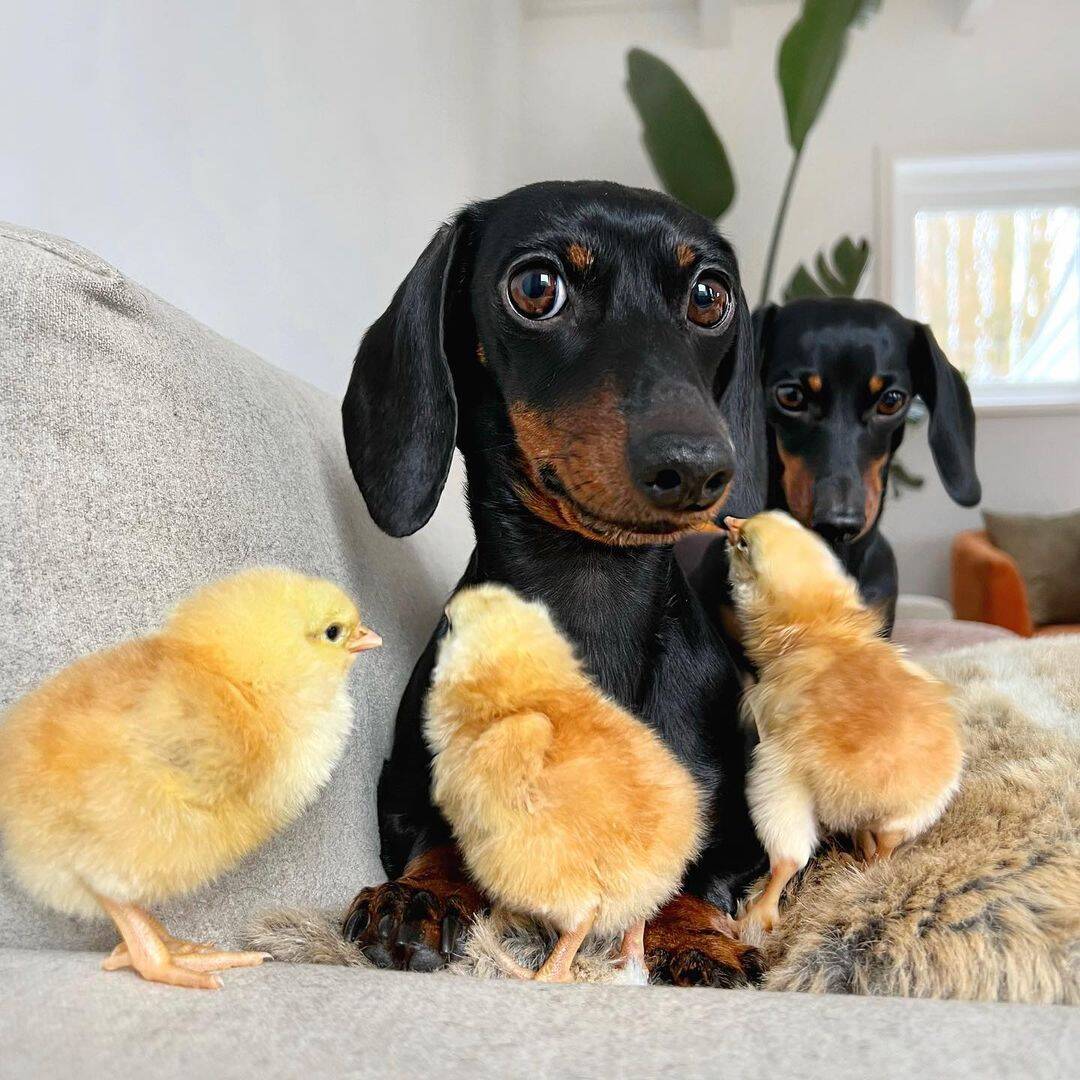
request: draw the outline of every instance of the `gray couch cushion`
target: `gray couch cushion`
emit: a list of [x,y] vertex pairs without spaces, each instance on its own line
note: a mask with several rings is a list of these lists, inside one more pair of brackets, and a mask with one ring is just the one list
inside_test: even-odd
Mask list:
[[94,954],[0,951],[0,985],[11,991],[0,1014],[0,1059],[10,1080],[55,1076],[186,1078],[196,1075],[267,1080],[297,1076],[432,1077],[797,1077],[801,1080],[889,1080],[894,1077],[1017,1078],[1040,1080],[1076,1075],[1080,1045],[1080,1009],[735,991],[576,985],[554,986],[478,980],[446,974],[428,975],[280,964],[226,974],[226,988],[215,994],[148,985],[128,970],[104,975]]
[[[236,943],[240,926],[252,912],[283,902],[340,906],[361,886],[382,879],[374,818],[374,789],[400,693],[451,586],[464,566],[471,540],[452,490],[434,525],[407,542],[385,538],[370,522],[346,464],[337,403],[214,334],[73,244],[0,224],[0,656],[0,707],[79,655],[152,628],[178,597],[198,584],[251,564],[282,564],[336,580],[355,596],[367,621],[382,633],[387,646],[357,663],[353,683],[358,715],[346,758],[320,801],[303,819],[212,887],[173,904],[162,912],[172,932]],[[83,926],[32,908],[7,881],[0,881],[0,943],[103,948],[116,940],[112,928]]]

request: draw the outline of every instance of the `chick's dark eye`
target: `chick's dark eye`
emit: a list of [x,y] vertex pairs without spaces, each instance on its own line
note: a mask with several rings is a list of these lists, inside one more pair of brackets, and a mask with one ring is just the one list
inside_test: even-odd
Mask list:
[[324,636],[331,642],[336,641],[340,636],[342,632],[342,628],[340,624],[335,623],[328,626],[324,632]]
[[907,400],[907,395],[901,391],[895,389],[891,389],[883,392],[878,399],[876,409],[879,414],[887,416],[895,415],[905,404]]
[[700,327],[713,328],[728,320],[732,307],[730,290],[715,276],[702,275],[694,283],[691,289],[687,307],[687,318]]
[[784,384],[777,387],[775,391],[775,397],[778,404],[783,408],[790,411],[802,411],[806,406],[806,397],[801,388],[795,384]]
[[517,270],[511,277],[508,284],[508,295],[511,303],[517,312],[527,319],[537,321],[551,318],[560,312],[566,301],[566,285],[562,276],[552,267],[541,264],[533,264]]

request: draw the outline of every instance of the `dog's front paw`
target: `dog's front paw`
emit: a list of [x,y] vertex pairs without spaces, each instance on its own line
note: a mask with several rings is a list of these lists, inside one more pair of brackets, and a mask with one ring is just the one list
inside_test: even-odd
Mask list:
[[728,915],[704,900],[681,893],[665,906],[647,926],[645,936],[646,959],[654,981],[681,986],[706,986],[724,988],[743,986],[759,981],[763,973],[761,954],[757,949],[736,939],[734,924]]
[[455,849],[437,849],[411,862],[400,879],[361,890],[351,904],[341,929],[346,940],[354,942],[363,954],[378,967],[427,972],[441,968],[458,955],[463,932],[475,915],[484,910],[483,897],[467,878]]

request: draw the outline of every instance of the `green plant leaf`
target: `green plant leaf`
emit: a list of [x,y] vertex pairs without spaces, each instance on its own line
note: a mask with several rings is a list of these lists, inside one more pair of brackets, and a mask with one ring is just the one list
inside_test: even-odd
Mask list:
[[831,263],[821,251],[815,256],[814,265],[817,275],[816,279],[801,263],[788,281],[783,293],[784,302],[806,298],[853,297],[861,281],[870,257],[870,244],[864,237],[856,242],[845,236],[834,245],[830,254]]
[[826,293],[831,296],[848,295],[845,291],[845,282],[831,271],[823,252],[819,252],[815,258],[815,266],[818,275],[818,279]]
[[844,54],[849,29],[854,21],[867,17],[877,6],[876,0],[804,0],[802,12],[784,38],[778,55],[777,74],[783,97],[790,145],[797,154],[801,152],[808,134],[817,120],[831,89]]
[[627,53],[627,91],[643,124],[643,143],[664,190],[691,208],[712,219],[720,218],[733,202],[736,190],[733,172],[724,146],[700,104],[678,74],[660,58],[642,49],[634,48]]
[[824,298],[828,295],[821,286],[817,283],[804,266],[800,264],[785,287],[782,300],[786,303],[801,299],[813,298],[817,299]]
[[852,241],[850,237],[844,236],[834,245],[831,255],[833,264],[847,288],[845,292],[833,294],[853,296],[864,273],[870,257],[870,244],[865,238],[861,238],[857,243]]

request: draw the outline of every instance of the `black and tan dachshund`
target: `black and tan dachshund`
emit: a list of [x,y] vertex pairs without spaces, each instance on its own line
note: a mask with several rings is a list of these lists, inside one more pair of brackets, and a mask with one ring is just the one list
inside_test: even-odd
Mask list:
[[[824,537],[859,584],[865,602],[882,610],[886,631],[891,633],[898,589],[896,560],[879,527],[888,487],[890,461],[904,438],[906,418],[913,398],[919,396],[929,410],[929,444],[940,477],[951,498],[962,506],[976,505],[982,494],[974,462],[975,418],[966,382],[943,354],[929,327],[909,320],[884,303],[854,299],[812,299],[761,308],[753,316],[767,417],[769,466],[768,507],[783,509]],[[691,577],[711,612],[721,605],[727,566],[722,543],[713,542]]]
[[[346,443],[354,475],[375,523],[391,535],[411,534],[429,519],[441,494],[455,442],[464,455],[476,546],[460,585],[493,579],[546,602],[602,689],[656,727],[701,783],[711,809],[708,847],[686,877],[683,891],[648,927],[646,944],[656,976],[681,984],[733,985],[757,970],[756,953],[732,939],[727,914],[762,860],[744,799],[745,744],[736,716],[738,684],[733,662],[673,558],[673,541],[713,519],[722,503],[745,514],[764,505],[764,415],[753,359],[752,328],[733,251],[708,221],[659,194],[598,182],[540,183],[467,208],[437,234],[360,346],[343,409]],[[377,965],[430,971],[453,954],[459,925],[484,904],[464,873],[446,823],[433,805],[421,721],[438,629],[403,695],[377,797],[383,860],[390,881],[359,892],[343,929]]]

